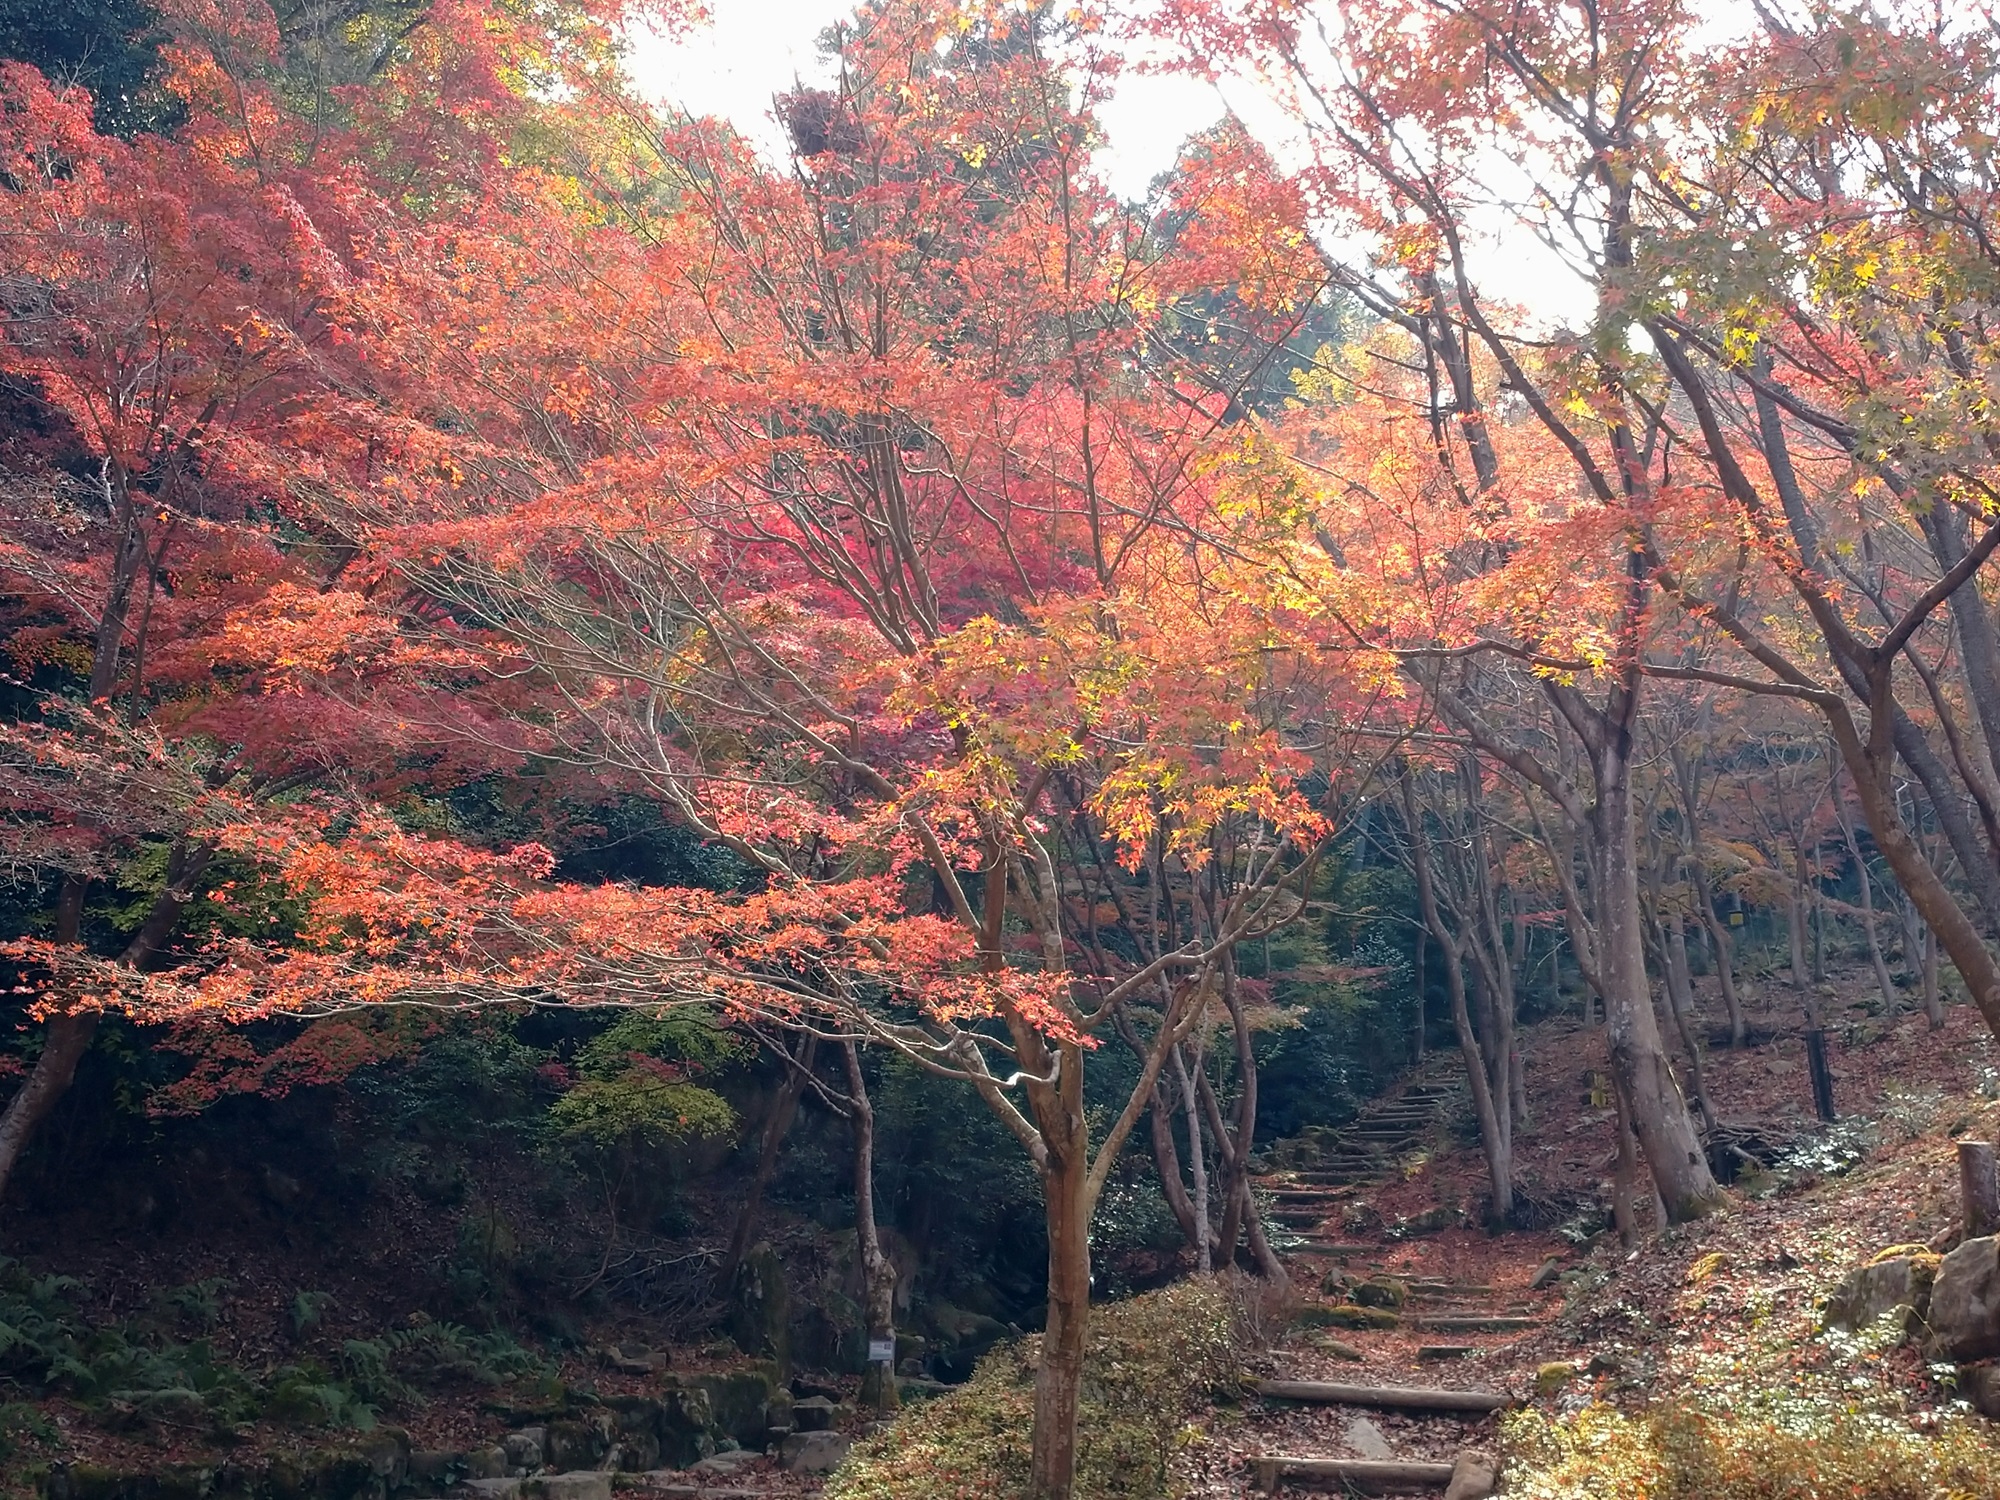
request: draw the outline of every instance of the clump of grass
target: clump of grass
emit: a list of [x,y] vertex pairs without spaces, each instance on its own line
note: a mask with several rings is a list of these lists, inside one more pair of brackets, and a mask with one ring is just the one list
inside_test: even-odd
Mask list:
[[1562,1418],[1531,1410],[1516,1414],[1505,1423],[1509,1495],[1531,1500],[1819,1500],[1965,1500],[2000,1494],[2000,1453],[1978,1423],[1949,1417],[1927,1434],[1879,1413],[1822,1408],[1808,1416],[1717,1410],[1686,1402],[1665,1402],[1633,1414],[1599,1403]]
[[[1093,1309],[1080,1422],[1076,1500],[1156,1500],[1174,1493],[1173,1458],[1178,1449],[1200,1436],[1194,1420],[1216,1394],[1234,1395],[1240,1376],[1238,1323],[1228,1295],[1213,1282],[1188,1282],[1138,1298]],[[885,1432],[858,1445],[825,1491],[828,1500],[1014,1500],[1027,1494],[1037,1338],[989,1352],[968,1383],[926,1404]]]

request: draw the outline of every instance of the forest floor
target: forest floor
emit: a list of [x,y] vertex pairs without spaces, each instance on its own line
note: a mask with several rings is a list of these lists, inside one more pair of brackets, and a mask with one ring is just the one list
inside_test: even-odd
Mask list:
[[[1833,1284],[1884,1246],[1932,1239],[1957,1214],[1954,1137],[2000,1130],[2000,1053],[1973,1006],[1953,1004],[1936,1034],[1916,1011],[1886,1016],[1866,966],[1836,973],[1822,997],[1840,1121],[1828,1128],[1814,1119],[1797,995],[1776,978],[1756,982],[1749,1045],[1730,1051],[1726,1036],[1707,1037],[1706,1083],[1723,1124],[1792,1145],[1782,1161],[1731,1186],[1725,1212],[1660,1234],[1642,1195],[1639,1239],[1628,1249],[1593,1219],[1610,1196],[1613,1114],[1593,1101],[1593,1075],[1604,1070],[1604,1034],[1565,1016],[1525,1029],[1521,1042],[1534,1118],[1516,1132],[1516,1170],[1526,1216],[1540,1227],[1492,1234],[1479,1224],[1488,1183],[1467,1106],[1450,1104],[1425,1142],[1379,1180],[1350,1187],[1310,1240],[1339,1242],[1340,1255],[1287,1251],[1296,1289],[1309,1308],[1342,1303],[1353,1280],[1388,1277],[1423,1289],[1395,1329],[1291,1328],[1252,1360],[1257,1376],[1360,1384],[1495,1389],[1553,1416],[1602,1400],[1628,1409],[1734,1372],[1812,1392],[1869,1390],[1919,1430],[1954,1403],[1911,1348],[1871,1350],[1819,1336],[1816,1310]],[[149,1288],[231,1281],[221,1321],[201,1332],[218,1357],[264,1369],[382,1327],[409,1324],[407,1292],[359,1251],[341,1279],[321,1277],[328,1314],[308,1342],[291,1326],[300,1275],[282,1254],[260,1260],[229,1238],[179,1245],[172,1265],[114,1242],[80,1247],[53,1225],[23,1259],[86,1279],[96,1313],[145,1307]],[[1254,1401],[1214,1409],[1182,1456],[1189,1493],[1207,1500],[1251,1494],[1254,1456],[1449,1458],[1463,1449],[1500,1450],[1500,1420]],[[208,1446],[193,1428],[180,1440],[169,1424],[115,1433],[78,1404],[54,1399],[37,1405],[49,1439],[28,1448],[125,1468],[165,1462]],[[493,1441],[516,1422],[475,1385],[394,1414],[418,1447],[460,1450]],[[588,1346],[547,1361],[541,1379],[616,1395],[645,1389],[647,1377],[616,1373]],[[743,1493],[812,1493],[817,1483],[761,1461],[729,1478]],[[1531,1328],[1443,1333],[1410,1326],[1422,1314],[1527,1317]],[[1456,1054],[1437,1054],[1405,1083],[1450,1084],[1462,1073]],[[296,1441],[296,1434],[260,1423],[238,1432],[239,1452]],[[722,1349],[674,1349],[676,1369],[724,1367],[731,1360]],[[432,1218],[413,1212],[426,1257],[452,1252]],[[1471,1351],[1442,1361],[1418,1356],[1440,1343]],[[655,1329],[615,1330],[662,1346]],[[1720,1015],[1712,993],[1702,995],[1705,1016]],[[592,1328],[590,1346],[615,1336]]]
[[[1266,1378],[1494,1390],[1554,1417],[1599,1401],[1638,1410],[1655,1397],[1740,1381],[1788,1386],[1806,1399],[1873,1400],[1923,1430],[1955,1403],[1912,1347],[1870,1348],[1819,1334],[1817,1309],[1833,1285],[1883,1247],[1931,1239],[1957,1215],[1954,1137],[2000,1127],[2000,1052],[1973,1006],[1948,1006],[1944,1030],[1931,1033],[1919,1011],[1886,1017],[1869,971],[1862,967],[1821,990],[1839,1121],[1824,1127],[1814,1117],[1797,995],[1776,979],[1759,983],[1749,1046],[1730,1051],[1726,1035],[1708,1040],[1706,1080],[1721,1123],[1795,1143],[1771,1171],[1744,1174],[1716,1216],[1660,1233],[1642,1196],[1639,1237],[1629,1249],[1608,1232],[1583,1245],[1577,1224],[1493,1234],[1465,1222],[1431,1235],[1407,1233],[1427,1210],[1476,1211],[1486,1190],[1485,1166],[1464,1114],[1451,1144],[1406,1158],[1399,1176],[1356,1191],[1316,1237],[1362,1248],[1335,1259],[1306,1253],[1287,1257],[1306,1305],[1347,1301],[1340,1278],[1388,1277],[1457,1299],[1465,1313],[1524,1314],[1534,1327],[1491,1333],[1385,1330],[1291,1327],[1255,1363]],[[1258,1402],[1217,1409],[1187,1463],[1191,1492],[1207,1498],[1252,1494],[1254,1456],[1449,1460],[1461,1450],[1501,1451],[1501,1416],[1462,1418],[1328,1405]],[[1516,1168],[1532,1213],[1609,1200],[1614,1156],[1613,1114],[1593,1105],[1591,1072],[1604,1069],[1604,1035],[1567,1018],[1537,1025],[1521,1038],[1536,1117],[1516,1134]],[[1457,1358],[1419,1359],[1422,1347],[1449,1343],[1470,1349]]]

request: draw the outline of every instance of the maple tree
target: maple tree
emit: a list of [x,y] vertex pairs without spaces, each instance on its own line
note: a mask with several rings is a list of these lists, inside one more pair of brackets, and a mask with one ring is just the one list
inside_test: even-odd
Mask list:
[[[44,1028],[36,1063],[0,1118],[0,1186],[111,1008],[195,1033],[276,1015],[327,1023],[275,1056],[216,1044],[177,1098],[380,1054],[353,1012],[557,1004],[660,1015],[679,1006],[761,1033],[789,1070],[728,1258],[739,1260],[792,1109],[809,1087],[851,1115],[868,1335],[889,1337],[895,1276],[874,1221],[868,1047],[973,1091],[1032,1160],[1045,1194],[1049,1285],[1032,1458],[1038,1496],[1071,1492],[1095,1209],[1140,1119],[1196,1266],[1282,1272],[1250,1190],[1259,1028],[1276,992],[1268,940],[1306,918],[1348,810],[1374,800],[1412,884],[1420,966],[1436,953],[1503,1224],[1514,1210],[1513,1134],[1531,1111],[1514,1032],[1531,946],[1553,932],[1603,1009],[1622,1161],[1642,1148],[1668,1219],[1718,1206],[1690,945],[1714,964],[1733,1044],[1745,1036],[1725,902],[1784,908],[1801,1002],[1832,877],[1854,871],[1872,970],[1892,1007],[1882,911],[1937,1002],[1934,937],[2000,1031],[2000,647],[1983,569],[1999,542],[1992,405],[1991,38],[1835,7],[1710,46],[1695,7],[1619,0],[1370,0],[1333,14],[1290,0],[1171,0],[1122,17],[1198,69],[1253,75],[1305,130],[1287,170],[1235,119],[1199,135],[1146,203],[1120,204],[1091,166],[1122,40],[1107,13],[957,0],[871,0],[828,35],[832,82],[776,101],[791,151],[775,164],[724,125],[646,107],[618,72],[619,5],[356,7],[337,40],[259,5],[174,0],[159,66],[180,118],[157,134],[100,134],[87,96],[0,65],[0,359],[23,422],[0,557],[20,712],[0,727],[7,853],[53,886],[46,928],[8,944]],[[631,798],[728,864],[715,880],[586,878],[541,840],[413,817],[405,798],[483,777],[538,780],[544,816]],[[564,1119],[610,1153],[714,1111],[618,1024],[563,1100]],[[1495,213],[1535,233],[1575,281],[1579,328],[1492,295]],[[145,899],[122,925],[91,894],[121,880]],[[1104,1045],[1134,1067],[1102,1103]]]
[[[1270,656],[1267,632],[1207,540],[1226,473],[1225,397],[1164,367],[1147,334],[1184,278],[1212,280],[1223,245],[1190,235],[1161,250],[1087,176],[1084,130],[1040,26],[1003,13],[896,4],[866,11],[840,41],[843,87],[789,100],[797,169],[778,177],[705,123],[656,134],[657,168],[680,200],[637,240],[605,232],[553,247],[534,284],[429,287],[422,370],[469,396],[459,413],[486,452],[522,454],[501,485],[404,474],[361,520],[420,590],[481,624],[468,634],[547,686],[538,751],[627,776],[753,870],[755,890],[699,904],[682,891],[521,891],[517,931],[570,911],[559,934],[514,959],[524,985],[710,1001],[866,1037],[973,1088],[1030,1153],[1045,1186],[1050,1306],[1038,1383],[1034,1470],[1039,1493],[1068,1492],[1089,1288],[1088,1226],[1095,1203],[1169,1056],[1228,982],[1233,948],[1292,916],[1324,822],[1295,786],[1311,763],[1284,731],[1285,698],[1329,689]],[[1294,222],[1278,219],[1297,252],[1277,262],[1247,233],[1232,269],[1240,296],[1283,331],[1314,304],[1319,267]],[[1064,883],[1064,865],[1145,868],[1150,949],[1097,942],[1099,899]],[[1084,1068],[1098,1037],[1123,1021],[1144,1031],[1139,1081],[1095,1139],[1084,1108]],[[1291,208],[1228,158],[1216,159],[1214,194],[1255,226]],[[576,344],[569,299],[613,290],[620,320]],[[295,959],[255,984],[321,981]],[[1212,905],[1193,899],[1192,881],[1219,869]],[[562,451],[543,444],[552,405],[567,437]],[[518,318],[506,342],[466,335]]]
[[[1037,1489],[1068,1493],[1088,1295],[1090,1214],[1169,1057],[1219,1000],[1241,1020],[1233,949],[1293,917],[1328,823],[1297,785],[1308,771],[1337,775],[1338,741],[1321,732],[1317,758],[1289,732],[1297,704],[1337,724],[1338,679],[1272,648],[1270,601],[1211,535],[1227,526],[1233,471],[1229,419],[1260,342],[1280,343],[1317,308],[1321,274],[1291,195],[1242,136],[1218,137],[1177,187],[1202,207],[1165,236],[1113,204],[1088,173],[1089,86],[1079,110],[1057,48],[1092,49],[1091,31],[984,7],[881,5],[839,35],[842,87],[788,100],[796,170],[777,175],[707,122],[627,123],[574,177],[531,157],[398,185],[421,211],[361,221],[383,189],[368,171],[316,188],[349,236],[306,275],[277,256],[336,343],[311,400],[275,402],[284,442],[238,441],[231,472],[309,503],[360,588],[271,586],[236,629],[264,672],[242,692],[310,714],[350,694],[385,743],[458,739],[487,756],[535,755],[653,797],[751,872],[738,892],[566,883],[540,846],[485,851],[331,799],[220,799],[195,826],[200,848],[268,872],[301,908],[280,941],[219,932],[194,962],[146,976],[78,950],[69,934],[23,948],[72,1004],[183,1018],[329,1014],[371,1003],[691,1005],[874,1041],[975,1089],[1031,1154],[1047,1192],[1050,1292],[1034,1439]],[[1097,1139],[1084,1109],[1085,1060],[1113,1028],[1139,1043],[1140,1079]],[[1231,360],[1185,360],[1160,330],[1224,284],[1244,343]],[[371,97],[373,138],[423,164],[403,133],[436,69],[407,69]],[[1248,1112],[1233,1152],[1224,1237],[1261,1243],[1247,1186]],[[261,190],[238,133],[199,112],[184,136]],[[1088,866],[1128,901],[1123,914],[1064,874]],[[625,216],[573,211],[578,180],[600,201],[636,203]],[[232,76],[208,51],[201,80]]]
[[[198,904],[205,928],[244,936],[291,929],[266,901],[240,920],[227,911],[231,890],[257,888],[255,854],[224,849],[224,832],[249,827],[327,781],[384,792],[420,760],[440,783],[467,774],[479,756],[414,741],[382,711],[397,699],[394,663],[424,655],[369,598],[376,581],[325,500],[359,478],[396,422],[363,390],[346,321],[367,270],[365,226],[403,222],[383,192],[437,209],[544,111],[521,92],[559,39],[467,9],[432,7],[423,39],[372,95],[346,98],[352,120],[340,131],[291,105],[287,34],[266,7],[164,6],[163,85],[186,115],[174,133],[121,139],[95,131],[90,97],[19,64],[0,64],[0,146],[9,185],[0,202],[6,289],[0,355],[27,438],[15,445],[24,481],[9,492],[0,566],[8,591],[10,665],[39,706],[0,729],[0,785],[9,855],[57,884],[48,933],[10,944],[11,957],[36,975],[45,1027],[36,1063],[0,1118],[0,1185],[70,1078],[103,1012],[137,971],[191,955],[182,920]],[[483,116],[491,128],[405,154],[415,103],[448,88],[460,122]],[[91,885],[135,875],[146,897],[136,918],[110,932],[88,929]],[[569,50],[590,69],[591,13],[575,11]]]
[[[1671,1213],[1698,1212],[1716,1199],[1650,1005],[1632,761],[1650,679],[1675,678],[1794,698],[1825,714],[1878,848],[1979,996],[1993,973],[1979,929],[1899,814],[1892,763],[1907,764],[1954,850],[1989,933],[1992,853],[1962,814],[1991,779],[1961,721],[1987,701],[1988,607],[1975,579],[1991,548],[1982,374],[1988,333],[1975,287],[1987,276],[1982,116],[1993,83],[1990,38],[1908,16],[1826,10],[1795,24],[1763,15],[1739,42],[1713,47],[1694,7],[1582,3],[1349,7],[1336,21],[1305,6],[1219,2],[1143,8],[1140,23],[1183,44],[1192,67],[1250,69],[1307,129],[1304,176],[1341,244],[1340,280],[1392,330],[1347,371],[1369,415],[1297,435],[1298,452],[1333,469],[1357,526],[1321,525],[1332,555],[1301,554],[1361,647],[1388,651],[1447,731],[1536,791],[1584,841],[1586,882],[1568,891],[1572,947],[1607,1002],[1616,1070]],[[1580,295],[1583,326],[1564,328],[1491,293],[1496,230],[1509,222],[1537,238]],[[1553,715],[1525,741],[1443,675],[1467,654],[1515,664]],[[1661,613],[1679,609],[1709,632],[1697,657],[1660,651]],[[1907,655],[1923,695],[1899,694],[1894,667]],[[1939,622],[1947,613],[1964,651],[1952,657]],[[1362,547],[1390,526],[1403,545]]]

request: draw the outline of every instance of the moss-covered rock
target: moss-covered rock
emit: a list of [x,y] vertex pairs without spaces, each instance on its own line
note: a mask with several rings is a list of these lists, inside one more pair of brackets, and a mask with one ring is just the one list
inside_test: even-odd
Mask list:
[[1578,1374],[1578,1366],[1571,1362],[1555,1361],[1544,1363],[1538,1367],[1534,1380],[1534,1390],[1538,1396],[1549,1397],[1558,1393],[1569,1385]]
[[727,1330],[739,1348],[751,1356],[776,1362],[781,1379],[789,1375],[791,1366],[790,1329],[791,1313],[790,1294],[783,1263],[769,1244],[760,1242],[745,1255],[731,1282]]
[[[1086,1358],[1076,1500],[1155,1500],[1172,1493],[1172,1457],[1184,1441],[1190,1423],[1214,1395],[1234,1393],[1240,1381],[1239,1346],[1231,1306],[1212,1282],[1189,1282],[1125,1302],[1094,1308]],[[978,1364],[971,1381],[921,1406],[888,1430],[859,1444],[828,1485],[825,1500],[1017,1500],[1027,1495],[1037,1337],[995,1348]]]
[[1303,1328],[1338,1328],[1354,1330],[1378,1330],[1396,1328],[1400,1322],[1400,1314],[1385,1308],[1346,1303],[1333,1305],[1309,1305],[1300,1309],[1293,1317],[1293,1326]]
[[685,1380],[687,1387],[705,1392],[710,1403],[712,1426],[746,1448],[763,1448],[768,1438],[769,1406],[780,1390],[780,1376],[775,1364],[762,1363],[735,1372],[698,1374]]
[[1370,1278],[1355,1285],[1348,1300],[1352,1303],[1366,1307],[1395,1310],[1403,1308],[1409,1297],[1409,1288],[1406,1282],[1395,1278],[1383,1276]]

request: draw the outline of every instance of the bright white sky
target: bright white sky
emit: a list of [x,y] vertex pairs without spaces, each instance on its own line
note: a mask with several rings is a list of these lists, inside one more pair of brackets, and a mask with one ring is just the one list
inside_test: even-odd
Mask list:
[[[633,38],[632,72],[642,91],[694,114],[723,117],[776,160],[783,156],[785,140],[771,113],[772,98],[798,81],[825,83],[830,74],[814,43],[825,28],[853,10],[854,0],[709,0],[712,22],[685,39],[669,41],[644,33]],[[1190,79],[1128,72],[1119,82],[1115,98],[1097,112],[1109,142],[1098,163],[1108,185],[1125,200],[1143,198],[1153,177],[1171,167],[1185,138],[1215,123],[1226,110],[1222,91]],[[1497,216],[1476,232],[1479,283],[1486,293],[1531,309],[1540,322],[1572,322],[1590,317],[1590,290],[1533,236]],[[1281,160],[1296,156],[1283,110],[1246,80],[1228,82],[1228,102]],[[1744,0],[1710,0],[1716,39],[1741,26],[1751,13]]]
[[[853,0],[709,0],[713,21],[685,42],[669,42],[647,35],[635,37],[631,71],[644,91],[696,114],[722,116],[776,157],[784,141],[770,114],[772,96],[790,88],[795,80],[826,81],[827,74],[814,43],[823,30],[853,10]],[[1152,178],[1173,165],[1182,140],[1220,119],[1225,107],[1217,91],[1188,79],[1132,75],[1121,80],[1116,98],[1099,115],[1111,143],[1099,165],[1112,189],[1125,198],[1142,198]]]

